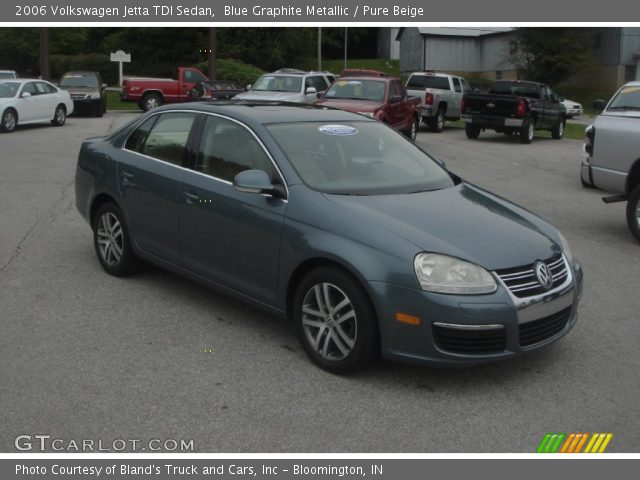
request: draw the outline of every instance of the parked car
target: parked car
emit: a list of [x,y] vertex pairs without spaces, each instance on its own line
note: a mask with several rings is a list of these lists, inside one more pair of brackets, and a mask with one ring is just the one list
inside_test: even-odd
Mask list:
[[106,137],[84,140],[79,153],[75,181],[77,208],[92,227],[97,258],[106,272],[118,276],[133,274],[140,258],[293,320],[306,355],[319,366],[333,372],[347,372],[368,366],[381,350],[383,357],[407,362],[464,365],[506,359],[546,347],[566,334],[575,325],[582,284],[582,271],[562,234],[532,213],[459,178],[410,141],[377,120],[339,110],[286,103],[221,101],[157,108]]
[[165,103],[173,103],[184,102],[192,100],[190,93],[196,84],[209,80],[207,76],[197,69],[188,67],[179,67],[177,73],[177,80],[171,79],[136,77],[129,77],[123,81],[122,101],[126,101],[137,102],[141,109],[145,111],[155,108]]
[[572,118],[583,114],[583,106],[579,103],[565,98],[565,99],[560,102],[564,105],[566,112],[566,118]]
[[367,116],[387,124],[408,136],[411,140],[415,140],[418,131],[419,119],[418,109],[419,99],[408,97],[406,90],[398,78],[374,75],[366,76],[341,78],[333,84],[316,103],[317,105],[333,107]]
[[17,79],[18,77],[17,72],[13,70],[0,70],[0,80],[9,79]]
[[240,100],[277,101],[283,101],[301,103],[314,103],[320,94],[324,92],[332,83],[335,79],[335,75],[329,72],[312,71],[306,72],[300,70],[287,68],[263,75],[252,85],[247,85],[247,91],[239,94],[235,97]]
[[72,71],[64,74],[60,79],[59,86],[61,89],[69,91],[71,97],[74,103],[74,110],[76,113],[83,112],[88,112],[100,118],[107,110],[106,91],[107,84],[103,82],[102,78],[99,72],[85,71]]
[[566,111],[562,103],[563,98],[559,97],[545,84],[530,81],[512,80],[502,80],[494,83],[487,94],[471,93],[463,95],[462,113],[462,120],[466,123],[465,127],[467,138],[476,139],[484,129],[492,129],[499,133],[503,133],[507,135],[519,135],[521,143],[530,144],[533,140],[535,130],[549,130],[555,140],[563,138],[566,119]]
[[60,89],[48,82],[43,80],[15,79],[17,80],[4,80],[0,82],[0,132],[11,132],[19,125],[49,122],[55,126],[63,126],[67,116],[73,112],[74,105],[68,92]]
[[244,91],[244,89],[231,81],[217,80],[219,81],[205,81],[197,83],[190,92],[191,98],[195,100],[199,99],[202,100],[212,100],[229,99]]
[[420,115],[423,122],[430,127],[430,130],[437,133],[442,132],[445,123],[445,119],[456,120],[460,119],[462,98],[464,94],[471,92],[471,88],[464,78],[453,75],[425,71],[412,73],[407,80],[406,85],[409,95],[421,98]]
[[626,84],[616,92],[606,106],[603,101],[596,103],[595,107],[601,111],[592,124],[586,128],[586,134],[581,172],[581,180],[584,186],[601,188],[615,195],[603,198],[606,203],[627,201],[626,216],[629,229],[636,239],[640,242],[640,81],[634,81]]

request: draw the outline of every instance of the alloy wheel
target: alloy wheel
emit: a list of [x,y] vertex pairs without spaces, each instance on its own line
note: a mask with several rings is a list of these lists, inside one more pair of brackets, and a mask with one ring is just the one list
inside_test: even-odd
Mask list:
[[317,284],[310,288],[303,299],[302,308],[302,324],[306,338],[313,349],[319,353],[325,360],[338,361],[344,359],[350,354],[355,345],[357,336],[357,322],[355,308],[346,293],[334,284],[325,282]]
[[98,243],[101,257],[107,265],[114,266],[118,264],[122,258],[124,246],[124,236],[122,227],[117,217],[112,212],[105,212],[100,218],[98,222],[97,229]]
[[11,131],[15,128],[16,124],[16,118],[14,113],[10,111],[7,111],[4,115],[3,122],[5,131]]

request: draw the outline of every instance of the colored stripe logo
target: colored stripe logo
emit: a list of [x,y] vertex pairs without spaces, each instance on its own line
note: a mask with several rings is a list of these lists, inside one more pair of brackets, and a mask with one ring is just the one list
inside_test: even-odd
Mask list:
[[613,436],[613,433],[572,433],[568,434],[564,433],[546,433],[539,445],[538,444],[537,453],[604,453]]

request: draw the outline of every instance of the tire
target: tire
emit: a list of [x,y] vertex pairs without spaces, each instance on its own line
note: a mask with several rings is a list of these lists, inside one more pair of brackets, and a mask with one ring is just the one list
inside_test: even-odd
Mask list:
[[535,133],[534,123],[532,119],[526,126],[520,129],[519,135],[520,141],[522,144],[531,144],[533,140]]
[[[370,365],[379,354],[379,338],[377,318],[370,300],[362,286],[350,275],[337,268],[331,267],[321,267],[308,273],[300,283],[294,298],[292,315],[302,347],[312,362],[323,369],[336,374],[346,374],[364,369]],[[332,309],[341,306],[337,311]]]
[[51,124],[59,127],[64,125],[66,121],[66,108],[64,105],[60,104],[55,108],[53,119],[51,120]]
[[414,118],[411,126],[407,131],[406,129],[404,133],[411,141],[415,141],[417,137],[417,133],[419,128],[419,120],[418,118]]
[[560,119],[560,120],[556,126],[551,129],[552,138],[558,140],[563,138],[566,123],[565,119]]
[[95,214],[93,222],[94,242],[94,247],[100,263],[105,271],[110,274],[119,277],[128,276],[136,272],[139,267],[140,262],[133,252],[130,241],[130,236],[121,211],[114,203],[109,202],[102,205]]
[[103,116],[104,110],[102,103],[98,103],[95,109],[95,116],[99,118]]
[[465,127],[465,131],[467,138],[472,139],[476,139],[479,137],[481,129],[478,126],[466,124]]
[[438,109],[436,115],[430,119],[429,124],[431,132],[440,133],[444,130],[445,116],[444,110]]
[[159,94],[155,93],[151,93],[144,95],[140,104],[141,108],[145,112],[158,107],[162,105],[162,98]]
[[626,214],[628,227],[630,231],[637,241],[640,242],[640,184],[635,186],[630,195],[627,204]]
[[12,132],[16,127],[18,123],[18,119],[16,111],[11,108],[7,108],[2,114],[2,116],[0,119],[0,132]]

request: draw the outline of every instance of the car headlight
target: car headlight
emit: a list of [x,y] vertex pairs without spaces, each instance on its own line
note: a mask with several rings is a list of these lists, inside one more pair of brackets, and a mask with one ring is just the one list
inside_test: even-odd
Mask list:
[[564,254],[567,259],[571,265],[573,265],[575,261],[572,251],[567,240],[562,233],[558,232],[561,244],[561,247]]
[[90,96],[91,99],[99,99],[101,95],[99,94],[101,93],[91,93]]
[[373,112],[356,112],[358,113],[365,116],[370,118],[374,118],[374,116]]
[[496,291],[497,285],[492,275],[482,267],[456,258],[438,254],[426,253],[421,253],[415,256],[414,265],[417,278],[423,290],[440,293],[459,294],[484,294]]

